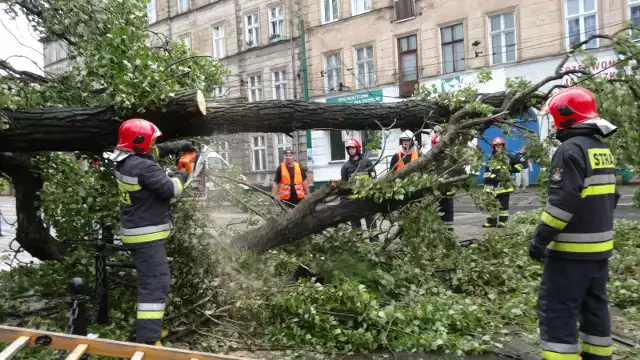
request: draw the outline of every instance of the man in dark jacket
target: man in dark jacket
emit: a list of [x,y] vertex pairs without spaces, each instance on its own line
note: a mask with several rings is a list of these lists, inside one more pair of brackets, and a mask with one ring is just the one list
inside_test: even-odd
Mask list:
[[193,144],[189,141],[177,141],[156,145],[156,139],[163,134],[152,122],[141,119],[129,119],[120,126],[117,148],[109,158],[116,162],[115,173],[120,195],[120,215],[122,239],[125,246],[129,249],[138,274],[138,296],[136,330],[136,341],[161,347],[161,325],[170,284],[170,271],[164,245],[173,227],[170,200],[180,195],[189,175],[184,171],[174,172],[171,177],[154,160],[179,152],[193,149]]
[[[551,97],[544,110],[552,115],[556,130],[556,136],[562,143],[553,155],[548,182],[548,202],[529,246],[529,256],[538,261],[546,257],[539,295],[538,307],[542,355],[544,359],[578,359],[579,354],[583,360],[611,360],[613,351],[611,333],[611,325],[607,299],[608,261],[614,246],[614,214],[620,195],[616,187],[615,160],[608,146],[596,136],[608,137],[618,130],[610,122],[599,118],[594,95],[586,88],[572,87],[560,91]],[[580,327],[575,328],[579,319]]]
[[[341,171],[341,180],[345,182],[354,182],[360,179],[372,179],[376,177],[375,169],[373,164],[368,158],[363,156],[361,152],[361,144],[355,139],[350,139],[344,144],[349,155],[349,159],[343,164]],[[370,234],[370,241],[374,242],[379,240],[377,233],[377,223],[373,214],[365,217],[365,222]],[[361,218],[355,218],[350,221],[351,225],[354,229],[362,229]],[[358,199],[357,195],[353,194],[349,194],[342,198],[351,199]],[[343,187],[347,189],[351,186],[348,184]]]
[[[519,173],[523,168],[524,158],[518,158],[510,156],[506,153],[506,142],[502,137],[497,137],[492,140],[492,154],[489,159],[488,163],[485,167],[484,180],[484,187],[485,191],[491,193],[498,201],[500,205],[499,213],[491,212],[487,215],[487,220],[483,227],[485,228],[500,227],[504,227],[509,218],[509,209],[510,195],[513,191],[511,173]],[[508,162],[508,165],[503,165]]]

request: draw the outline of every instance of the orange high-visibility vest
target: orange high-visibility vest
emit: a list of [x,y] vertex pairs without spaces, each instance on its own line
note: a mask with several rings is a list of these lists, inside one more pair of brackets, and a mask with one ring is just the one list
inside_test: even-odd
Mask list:
[[[279,186],[279,195],[282,200],[289,200],[291,196],[291,181],[289,171],[287,165],[283,162],[280,169],[281,171],[281,178]],[[303,183],[302,174],[299,164],[296,162],[294,162],[294,178],[293,183],[295,190],[298,199],[304,199],[304,192],[302,184]]]
[[[396,165],[395,171],[393,172],[398,171],[405,166],[405,163],[403,161],[403,154],[402,152],[398,152],[398,161]],[[418,152],[414,151],[411,154],[410,162],[418,159]]]

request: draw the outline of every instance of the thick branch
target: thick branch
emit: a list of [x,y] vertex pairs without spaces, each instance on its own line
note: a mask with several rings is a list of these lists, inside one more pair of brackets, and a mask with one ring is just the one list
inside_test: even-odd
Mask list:
[[49,83],[50,80],[43,76],[29,71],[19,70],[14,68],[8,61],[0,59],[0,70],[4,70],[9,73],[22,78],[28,83],[36,83],[40,84]]

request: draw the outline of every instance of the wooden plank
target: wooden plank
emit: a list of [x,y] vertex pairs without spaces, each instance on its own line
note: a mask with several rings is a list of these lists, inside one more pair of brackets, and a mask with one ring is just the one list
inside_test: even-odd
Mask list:
[[137,351],[144,352],[149,358],[154,359],[156,358],[170,360],[188,360],[194,358],[201,360],[252,360],[247,358],[198,352],[171,348],[157,347],[149,345],[136,343],[130,343],[105,339],[88,339],[88,337],[66,334],[0,325],[0,342],[10,342],[14,339],[20,336],[25,336],[30,337],[28,344],[30,346],[36,346],[35,341],[39,336],[46,336],[50,337],[52,341],[48,348],[56,350],[63,350],[70,351],[74,349],[77,344],[84,344],[88,345],[88,349],[87,354],[101,355],[124,358],[130,358],[131,354]]
[[[26,346],[30,339],[30,336],[26,335],[22,335],[12,342],[10,346],[8,346],[5,350],[0,353],[0,360],[6,360],[10,359],[24,347]],[[16,337],[13,335],[9,340],[4,342],[8,342]]]
[[78,344],[74,349],[65,359],[66,360],[78,360],[84,355],[88,348],[88,344]]
[[145,354],[144,352],[140,351],[136,351],[133,355],[130,360],[142,360]]

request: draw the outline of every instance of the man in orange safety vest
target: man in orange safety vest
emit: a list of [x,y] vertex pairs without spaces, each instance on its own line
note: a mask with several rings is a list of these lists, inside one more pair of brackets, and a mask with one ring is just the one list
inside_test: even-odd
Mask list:
[[289,148],[284,149],[284,162],[277,168],[272,189],[273,196],[282,200],[289,205],[293,207],[299,203],[302,199],[310,193],[309,186],[306,173],[297,162],[293,161],[293,150]]

